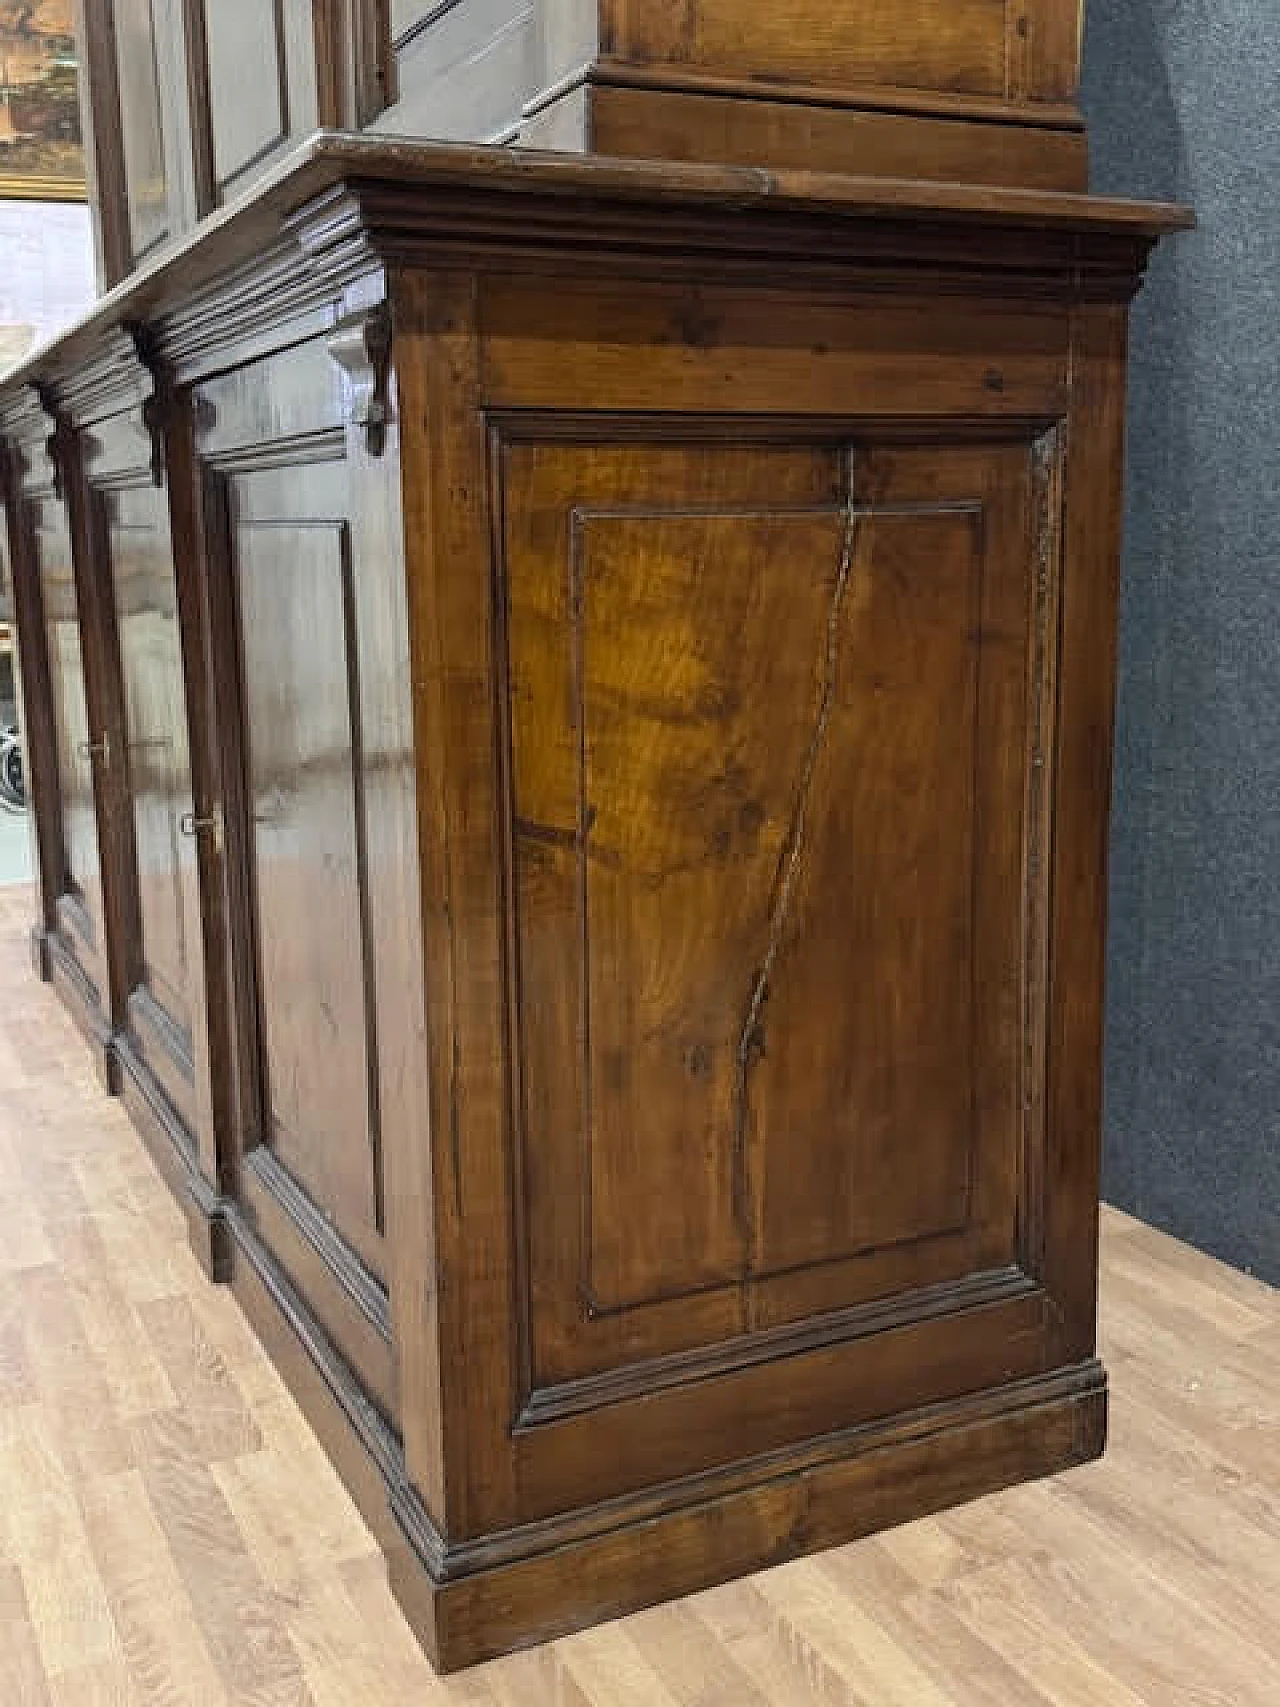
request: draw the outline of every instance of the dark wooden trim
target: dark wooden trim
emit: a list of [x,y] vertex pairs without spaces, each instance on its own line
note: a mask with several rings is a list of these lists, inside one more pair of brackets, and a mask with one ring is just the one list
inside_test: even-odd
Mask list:
[[449,13],[457,8],[465,0],[435,0],[435,4],[428,7],[423,16],[410,25],[402,34],[393,39],[393,47],[397,53],[433,28]]
[[359,130],[370,124],[389,105],[392,55],[388,0],[316,0],[315,18],[318,106],[321,126]]
[[120,1093],[120,1073],[115,1034],[105,1019],[95,991],[82,968],[57,932],[48,932],[45,939],[48,945],[52,984],[87,1042],[98,1079],[109,1096]]
[[30,526],[16,444],[0,438],[0,495],[6,515],[20,678],[30,806],[36,829],[38,919],[32,939],[41,943],[35,964],[45,982],[52,977],[49,938],[57,928],[57,900],[65,885],[65,859],[57,743],[42,592],[33,553]]
[[688,69],[672,64],[639,64],[607,55],[534,98],[524,109],[529,116],[567,90],[585,83],[605,87],[664,90],[684,94],[709,94],[747,100],[767,100],[812,107],[855,108],[901,115],[978,121],[1013,126],[1084,132],[1085,120],[1074,103],[965,94],[919,88],[896,88],[890,85],[828,85],[773,78],[716,73],[705,69]]
[[633,1400],[683,1383],[706,1379],[823,1348],[827,1348],[955,1312],[1018,1299],[1040,1291],[1037,1282],[1017,1268],[1008,1268],[922,1289],[735,1338],[728,1346],[718,1345],[621,1366],[601,1375],[592,1375],[531,1391],[515,1425],[516,1429],[535,1428],[612,1403]]
[[51,933],[41,924],[32,927],[29,937],[30,956],[33,972],[43,982],[52,982],[53,966],[51,940]]
[[388,1293],[379,1280],[318,1210],[313,1201],[265,1146],[258,1146],[243,1159],[237,1201],[238,1208],[283,1272],[287,1273],[322,1330],[332,1341],[345,1362],[354,1369],[362,1391],[391,1420],[397,1409]]
[[204,0],[182,0],[182,9],[190,118],[190,141],[197,219],[203,219],[218,207],[205,23]]
[[220,1204],[201,1176],[192,1136],[127,1035],[123,1033],[115,1042],[120,1069],[122,1101],[147,1149],[187,1220],[189,1243],[207,1279],[221,1284],[230,1278],[230,1255],[225,1222]]
[[101,993],[115,1032],[126,1025],[128,997],[134,982],[132,965],[140,939],[134,873],[136,869],[127,732],[115,607],[107,582],[107,555],[100,498],[88,480],[81,437],[59,407],[57,432],[71,538],[91,741],[110,743],[107,753],[95,757],[92,765],[103,901],[104,956],[109,987]]
[[404,1611],[441,1671],[465,1666],[754,1571],[861,1537],[882,1526],[891,1510],[894,1521],[909,1521],[1018,1482],[1045,1476],[1096,1458],[1103,1451],[1106,1429],[1106,1382],[1095,1366],[1083,1365],[1067,1381],[1051,1379],[1006,1390],[995,1413],[974,1412],[962,1402],[930,1416],[928,1432],[914,1438],[878,1440],[875,1434],[847,1442],[841,1455],[822,1465],[781,1473],[747,1489],[643,1519],[529,1559],[425,1588],[420,1579],[407,1581],[397,1552],[390,1552],[390,1581]]
[[268,1148],[260,1145],[245,1160],[245,1172],[252,1174],[294,1224],[298,1234],[315,1251],[330,1276],[384,1341],[391,1341],[389,1305],[385,1286],[338,1234],[329,1221]]
[[85,150],[87,189],[93,213],[96,258],[101,282],[108,290],[127,277],[134,263],[128,208],[125,158],[116,55],[117,51],[112,0],[76,0],[76,36],[81,58],[81,106]]
[[[5,386],[72,372],[113,324],[164,317],[254,263],[279,243],[282,224],[298,231],[303,253],[291,256],[297,274],[319,267],[327,281],[366,272],[382,259],[419,256],[441,265],[464,248],[475,262],[542,255],[560,271],[597,250],[610,267],[648,257],[694,272],[747,259],[794,266],[800,279],[854,282],[856,261],[878,269],[889,286],[951,260],[993,288],[1016,290],[1019,278],[1055,295],[1127,297],[1139,286],[1149,249],[1162,234],[1189,228],[1194,219],[1185,207],[1040,191],[870,179],[790,170],[644,162],[518,152],[479,145],[428,144],[319,132],[265,175],[252,195],[212,217],[167,255],[139,269],[56,343],[10,370]],[[987,233],[979,262],[974,233]],[[283,254],[277,288],[291,263]]]

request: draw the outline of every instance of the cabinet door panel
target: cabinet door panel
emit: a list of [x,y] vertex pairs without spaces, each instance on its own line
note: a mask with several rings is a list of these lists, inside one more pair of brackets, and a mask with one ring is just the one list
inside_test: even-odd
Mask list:
[[[1046,756],[1037,747],[1047,630],[1029,570],[1051,517],[1037,506],[1036,454],[1030,442],[763,446],[527,443],[522,436],[501,452],[506,522],[502,631],[508,639],[520,1166],[528,1256],[523,1298],[528,1418],[548,1424],[517,1436],[531,1493],[544,1466],[549,1503],[580,1412],[636,1455],[614,1406],[646,1391],[662,1358],[687,1377],[750,1363],[758,1334],[773,1355],[823,1344],[855,1384],[862,1368],[884,1412],[909,1402],[902,1348],[945,1308],[1035,1291],[1021,1211],[1041,1136],[1027,1117],[1027,1068],[1041,1021],[1023,1011],[1040,921],[1028,800]],[[863,1321],[869,1310],[893,1317],[896,1376]],[[765,1451],[773,1438],[761,1397],[758,1440],[739,1449]]]
[[124,416],[95,424],[88,474],[101,572],[109,583],[119,651],[112,664],[126,744],[126,810],[133,834],[126,839],[130,914],[135,924],[126,952],[126,1024],[131,1048],[169,1100],[193,1140],[200,1120],[196,1057],[203,1059],[204,998],[195,838],[181,833],[181,821],[193,806],[184,676],[167,492],[151,478],[149,434],[136,416]]
[[255,521],[238,505],[234,533],[259,962],[258,970],[270,1145],[356,1246],[367,1246],[381,1228],[374,1074],[376,1063],[361,907],[363,871],[358,710],[353,700],[355,660],[349,532],[342,522]]
[[320,340],[302,343],[201,385],[197,400],[208,548],[204,566],[212,624],[214,715],[222,749],[236,1090],[228,1138],[239,1159],[235,1189],[254,1228],[376,1403],[394,1420],[400,1406],[390,1347],[392,1298],[384,1220],[384,1170],[392,1156],[425,1158],[425,1059],[416,802],[396,423],[375,451],[347,418],[352,402],[341,368]]
[[89,981],[91,1004],[100,1013],[104,1029],[109,1025],[110,1002],[101,855],[99,842],[91,745],[99,733],[90,726],[71,540],[63,504],[52,497],[32,502],[33,541],[40,582],[48,652],[50,686],[56,738],[62,823],[62,881],[57,903],[60,940]]
[[341,372],[323,344],[308,342],[200,387],[204,428],[198,448],[205,473],[216,709],[222,735],[232,942],[237,991],[232,1019],[240,1085],[233,1141],[243,1160],[238,1189],[264,1237],[381,1403],[392,1409],[383,1204],[383,1135],[412,1125],[412,1088],[423,1045],[419,985],[406,986],[404,961],[421,937],[405,892],[414,832],[403,568],[388,513],[398,494],[394,450],[370,458],[360,432],[346,427]]

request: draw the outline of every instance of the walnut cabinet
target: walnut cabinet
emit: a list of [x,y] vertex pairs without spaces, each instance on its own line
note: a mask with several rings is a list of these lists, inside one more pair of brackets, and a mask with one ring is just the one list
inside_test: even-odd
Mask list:
[[1094,1333],[1102,975],[1127,311],[1151,246],[1183,213],[1058,193],[418,144],[367,135],[319,136],[218,221],[118,289],[79,327],[0,383],[6,507],[39,823],[40,905],[32,941],[179,1195],[208,1272],[231,1282],[384,1543],[396,1594],[438,1664],[452,1667],[1089,1458],[1103,1448],[1106,1390]]

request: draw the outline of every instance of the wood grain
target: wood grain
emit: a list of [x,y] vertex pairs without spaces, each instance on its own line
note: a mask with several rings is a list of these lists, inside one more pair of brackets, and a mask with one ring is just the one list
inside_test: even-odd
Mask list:
[[[71,550],[70,594],[38,575],[30,518],[9,530],[29,620],[47,658],[81,660],[103,896],[109,1063],[214,1275],[228,1279],[380,1541],[408,1620],[447,1670],[1086,1462],[1103,1450],[1107,1387],[1093,1341],[1103,942],[1126,310],[1153,240],[1181,214],[1072,197],[321,139],[259,201],[117,296],[4,389],[10,484]],[[255,1626],[260,1601],[229,1574],[245,1542],[215,1467],[254,1453],[259,1437],[197,1310],[172,1309],[166,1256],[132,1228],[71,1232],[113,1187],[43,1148],[22,1161],[47,1193],[46,1239],[57,1263],[125,1258],[140,1329],[122,1329],[120,1299],[85,1309],[55,1271],[19,1269],[3,1362],[13,1395],[70,1385],[48,1426],[51,1452],[140,1476],[220,1676],[245,1683],[222,1622]],[[175,910],[172,798],[149,831],[147,764],[107,765],[187,716],[200,929],[206,973],[162,947]],[[130,1067],[130,1025],[181,982],[208,1052],[194,1145],[173,1099]],[[88,1323],[151,1349],[129,1374],[77,1363]],[[305,1687],[296,1652],[265,1630],[266,1700]],[[84,971],[53,922],[48,952],[64,993]],[[141,863],[163,873],[169,906],[135,908]],[[58,1325],[58,1356],[25,1334],[27,1314]],[[1221,1383],[1248,1403],[1248,1370],[1224,1364]],[[162,662],[138,613],[164,614]],[[218,1556],[199,1592],[198,1532]],[[132,712],[160,681],[164,707]]]
[[1101,1346],[1113,1370],[1112,1444],[1107,1459],[1052,1482],[1018,1490],[440,1681],[429,1668],[390,1597],[376,1546],[229,1296],[209,1288],[186,1247],[185,1225],[117,1105],[102,1098],[70,1022],[50,992],[31,983],[24,944],[31,896],[21,888],[0,894],[0,1192],[9,1208],[0,1250],[8,1275],[0,1327],[0,1487],[0,1635],[11,1707],[225,1707],[244,1702],[300,1707],[788,1707],[1166,1707],[1171,1700],[1269,1707],[1280,1690],[1280,1461],[1274,1447],[1280,1415],[1280,1294],[1118,1214],[1103,1214]]

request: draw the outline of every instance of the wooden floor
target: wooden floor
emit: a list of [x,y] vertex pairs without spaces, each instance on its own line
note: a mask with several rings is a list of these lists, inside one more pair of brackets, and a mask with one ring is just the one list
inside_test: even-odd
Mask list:
[[808,1703],[829,1707],[1246,1706],[1280,1705],[1280,1295],[1114,1212],[1105,1217],[1102,1350],[1113,1375],[1112,1445],[1104,1463],[443,1681],[436,1679],[400,1621],[368,1534],[229,1296],[205,1284],[184,1244],[182,1223],[119,1108],[101,1096],[63,1011],[27,969],[27,893],[0,890],[0,1697],[1,1707],[220,1707],[228,1702],[263,1707],[754,1707]]

